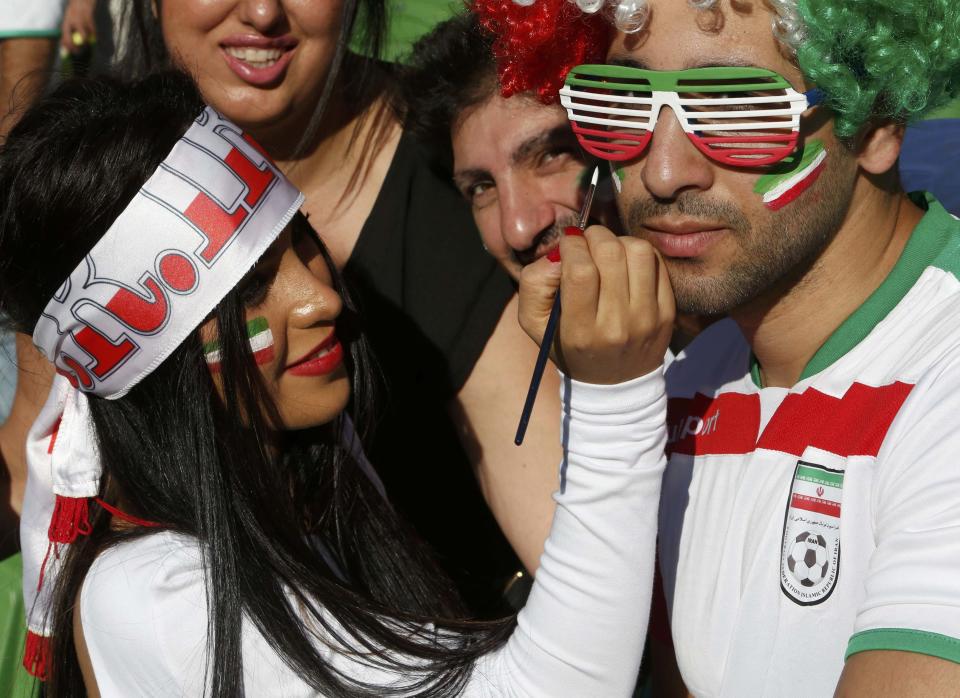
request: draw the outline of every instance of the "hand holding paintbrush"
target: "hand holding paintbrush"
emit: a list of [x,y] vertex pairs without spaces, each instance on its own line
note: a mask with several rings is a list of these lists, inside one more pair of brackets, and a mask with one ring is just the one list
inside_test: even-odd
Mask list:
[[[587,194],[576,234],[561,240],[562,262],[558,273],[556,256],[539,260],[524,269],[520,291],[520,321],[525,331],[541,345],[515,441],[521,445],[543,372],[558,329],[560,368],[570,377],[583,382],[607,384],[622,382],[646,374],[661,365],[670,339],[675,312],[673,294],[663,262],[650,243],[631,237],[617,237],[609,230],[596,226],[583,233],[597,177],[597,171]],[[560,311],[560,286],[564,294],[562,318]]]
[[[535,400],[554,338],[560,315],[560,293],[557,291],[542,340],[515,438],[515,444],[519,446],[523,441]],[[594,170],[581,208],[576,229],[582,236],[588,220],[599,177],[599,165]],[[559,262],[559,246],[548,255],[551,262]]]

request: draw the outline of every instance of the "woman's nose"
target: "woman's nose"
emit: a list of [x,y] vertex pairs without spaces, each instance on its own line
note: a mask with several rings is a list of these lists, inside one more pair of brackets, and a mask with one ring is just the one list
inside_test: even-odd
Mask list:
[[290,262],[293,269],[284,270],[291,298],[288,313],[290,325],[299,328],[307,328],[320,324],[330,323],[338,317],[343,308],[343,301],[338,292],[332,287],[327,273],[318,273],[314,266],[325,263],[318,258],[306,264],[301,259],[294,257],[295,261]]
[[266,33],[277,25],[284,15],[284,11],[281,0],[242,0],[239,10],[240,19],[262,33]]
[[713,166],[689,139],[672,109],[665,106],[660,112],[642,166],[642,180],[647,190],[653,197],[663,200],[671,200],[686,189],[708,190],[713,182]]

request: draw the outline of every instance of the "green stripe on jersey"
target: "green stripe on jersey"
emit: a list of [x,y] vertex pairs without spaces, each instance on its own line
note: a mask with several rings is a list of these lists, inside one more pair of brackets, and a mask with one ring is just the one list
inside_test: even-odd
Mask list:
[[871,651],[903,651],[937,657],[960,664],[960,640],[941,634],[917,630],[896,628],[882,628],[858,632],[850,638],[845,656],[845,661],[858,652]]
[[827,486],[842,488],[844,476],[842,473],[831,473],[818,468],[812,468],[799,465],[796,472],[795,479]]
[[[861,342],[893,309],[916,283],[926,268],[933,266],[952,273],[960,279],[960,223],[930,194],[916,193],[910,195],[911,201],[927,212],[913,232],[895,266],[874,293],[839,326],[814,355],[801,374],[801,381],[824,370],[841,358]],[[755,357],[751,354],[751,375],[756,385],[762,388],[760,369]]]

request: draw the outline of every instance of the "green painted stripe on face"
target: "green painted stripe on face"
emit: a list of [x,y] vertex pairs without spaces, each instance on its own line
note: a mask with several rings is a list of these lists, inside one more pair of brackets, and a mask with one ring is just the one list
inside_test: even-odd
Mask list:
[[616,193],[618,194],[622,192],[622,185],[625,178],[625,171],[623,167],[610,162],[611,172],[611,177],[615,187]]
[[819,140],[813,140],[806,142],[802,153],[795,153],[784,160],[775,167],[773,171],[760,177],[755,185],[754,192],[762,195],[771,191],[797,173],[808,167],[825,149],[823,142]]
[[252,337],[269,329],[269,325],[267,319],[263,316],[258,316],[247,322],[247,336]]

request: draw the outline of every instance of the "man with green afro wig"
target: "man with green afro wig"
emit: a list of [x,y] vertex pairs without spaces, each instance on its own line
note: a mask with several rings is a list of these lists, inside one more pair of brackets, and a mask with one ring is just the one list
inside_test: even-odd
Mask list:
[[[960,3],[955,0],[532,0],[514,1],[510,26],[479,6],[481,24],[495,32],[504,82],[531,90],[540,78],[563,87],[558,92],[581,146],[623,173],[617,203],[627,232],[649,245],[645,257],[617,258],[612,232],[597,226],[561,242],[561,269],[543,259],[525,268],[520,298],[528,316],[545,317],[561,277],[566,300],[576,278],[619,289],[629,279],[667,273],[678,313],[725,317],[697,337],[663,372],[669,405],[662,420],[667,466],[660,509],[659,558],[667,620],[650,637],[654,671],[662,676],[674,657],[679,671],[655,688],[654,695],[743,696],[960,696],[960,223],[929,193],[905,194],[897,165],[906,126],[960,96]],[[586,34],[607,37],[574,63],[545,70],[543,56]],[[960,153],[944,151],[939,157],[955,167]]]

